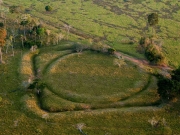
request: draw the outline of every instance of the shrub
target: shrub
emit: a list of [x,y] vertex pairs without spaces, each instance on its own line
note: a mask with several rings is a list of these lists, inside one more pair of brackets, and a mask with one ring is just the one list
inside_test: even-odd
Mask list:
[[9,9],[11,13],[20,13],[24,11],[24,7],[20,6],[10,6]]
[[180,93],[180,66],[179,68],[173,71],[171,77],[171,79],[165,78],[161,76],[159,77],[158,84],[158,93],[162,99],[172,100],[173,99],[179,95]]
[[91,50],[94,51],[105,53],[109,52],[108,51],[108,47],[109,48],[107,45],[99,43],[95,44],[94,43],[91,47]]
[[161,65],[165,63],[165,58],[162,53],[158,48],[156,45],[148,45],[145,51],[145,55],[150,62],[156,64]]
[[1,21],[0,23],[0,27],[4,27],[4,25]]
[[52,11],[52,7],[48,5],[45,7],[46,12],[47,11]]
[[156,13],[150,13],[152,14],[148,15],[148,22],[150,26],[154,26],[154,25],[158,24],[158,14]]
[[113,48],[109,48],[108,51],[109,54],[114,54],[116,50]]
[[40,40],[39,42],[39,40],[35,42],[36,41],[30,40],[28,40],[24,42],[24,47],[30,49],[32,46],[37,45],[38,48],[41,47],[41,43],[42,44]]

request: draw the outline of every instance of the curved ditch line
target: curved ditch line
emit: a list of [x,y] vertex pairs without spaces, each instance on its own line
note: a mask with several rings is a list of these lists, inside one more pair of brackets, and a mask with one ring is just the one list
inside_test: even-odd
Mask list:
[[45,74],[49,71],[47,70],[51,70],[49,69],[56,63],[66,58],[67,57],[72,56],[78,53],[72,53],[72,51],[66,54],[62,55],[61,55],[55,58],[48,63],[45,67],[42,73]]
[[141,103],[136,105],[130,104],[126,103],[128,104],[122,104],[124,105],[120,104],[116,104],[103,106],[99,105],[98,107],[92,107],[88,109],[80,108],[79,107],[75,108],[73,108],[75,109],[70,111],[68,110],[62,109],[62,111],[57,111],[59,110],[55,111],[51,111],[47,109],[42,108],[42,106],[37,105],[39,108],[49,113],[57,113],[68,112],[72,112],[87,111],[95,111],[100,110],[115,109],[129,108],[134,107],[134,108],[143,107],[156,107],[158,108],[161,104],[161,102],[159,101],[155,101],[157,102],[149,103]]
[[[76,103],[83,103],[85,102],[81,102],[77,101],[78,96],[77,98],[72,98],[62,94],[63,93],[59,93],[55,92],[51,86],[46,84],[48,89],[53,93],[61,98],[66,99],[64,100],[70,101]],[[150,74],[148,80],[147,84],[145,84],[143,88],[139,91],[129,96],[123,98],[117,101],[117,102],[120,101],[124,101],[132,97],[133,95],[133,97],[137,95],[146,90],[149,86],[150,85],[152,76]],[[50,67],[52,62],[51,63],[50,61],[48,69]],[[62,58],[64,58],[68,55],[66,55]],[[57,57],[55,62],[57,62],[58,58],[57,60]],[[91,102],[88,102],[84,104],[90,103]],[[113,103],[109,103],[107,104],[111,104]],[[61,57],[60,59],[62,60]],[[74,55],[73,53],[72,55]]]
[[118,101],[124,101],[134,97],[135,96],[136,96],[141,93],[145,91],[146,89],[147,91],[147,89],[150,85],[152,82],[152,77],[153,76],[149,75],[147,84],[139,91],[134,94],[124,98]]
[[[91,98],[87,98],[89,99],[85,102],[81,101],[82,102],[80,102],[77,100],[82,98],[81,96],[79,97],[75,95],[74,94],[72,98],[72,94],[71,96],[67,96],[69,95],[63,93],[63,92],[58,93],[51,87],[52,86],[46,83],[46,87],[54,94],[60,97],[61,98],[66,99],[64,100],[70,101],[76,103],[77,103],[91,104]],[[141,89],[141,90],[135,93],[133,93],[130,95],[122,98],[115,103],[122,101],[126,101],[124,100],[131,98],[131,96],[135,96],[139,94],[147,89],[151,83],[151,79],[152,77],[150,74],[148,77],[148,82],[146,83],[145,84]],[[101,104],[104,104],[100,102],[102,102],[107,99],[105,97],[103,101],[99,101],[98,103]],[[106,105],[111,104],[113,103],[111,102],[107,103],[106,104]],[[83,99],[84,99],[83,97],[82,101]]]
[[70,43],[66,43],[62,45],[62,44],[55,45],[51,46],[46,46],[41,49],[42,54],[43,53],[46,53],[47,51],[47,49],[49,49],[48,52],[55,51],[68,51],[69,49],[69,51],[73,49],[73,46],[74,42],[68,42]]
[[[124,104],[120,102],[110,103],[103,105],[105,104],[99,104],[96,106],[91,106],[90,110],[106,109],[109,108],[109,109],[112,108],[120,108],[135,107],[144,107],[155,106],[159,106],[161,103],[159,99],[158,101],[149,103],[139,103],[134,105],[133,103],[126,103]],[[61,98],[65,100],[69,101],[73,103],[79,103],[80,105],[80,102],[76,102],[68,99],[62,95],[61,96],[53,91],[49,89],[51,89],[51,88],[47,86],[48,90],[49,90],[53,93],[51,94],[54,94],[60,98]],[[150,77],[149,82],[145,87],[145,88],[141,90],[141,91],[137,93],[132,96],[131,96],[126,99],[131,98],[146,90],[150,83],[151,75]],[[88,109],[80,108],[74,108],[73,112],[74,111],[81,111],[85,110],[84,111]],[[59,112],[66,112],[66,110],[61,110],[63,111],[52,111],[54,112],[52,113]],[[47,109],[41,108],[41,105],[40,108],[44,110],[49,112],[53,112],[48,110]],[[86,103],[81,103],[84,104],[88,104]]]
[[[161,108],[161,106],[146,106],[132,107],[128,106],[130,107],[115,108],[111,108],[97,109],[92,110],[90,109],[79,111],[75,110],[77,111],[71,111],[69,114],[69,111],[63,112],[49,112],[44,110],[40,108],[38,104],[35,100],[36,99],[26,99],[28,100],[24,100],[26,101],[22,103],[24,103],[24,107],[28,109],[29,111],[33,111],[32,112],[40,117],[41,117],[45,114],[48,114],[49,116],[49,118],[57,118],[59,116],[61,118],[65,116],[76,116],[76,118],[78,117],[82,117],[82,115],[101,115],[101,114],[113,112],[117,113],[124,112],[122,113],[126,112],[130,112],[145,111],[159,111]],[[31,106],[33,101],[33,103],[34,103],[32,108]]]
[[[101,110],[112,109],[116,108],[117,109],[125,108],[134,107],[157,107],[161,105],[161,103],[159,99],[158,101],[151,103],[141,103],[134,105],[130,103],[128,104],[129,103],[123,104],[116,104],[118,103],[111,104],[113,103],[107,104],[104,106],[100,104],[97,106],[92,106],[92,107],[88,109],[80,108],[73,108],[75,109],[70,112],[85,111],[86,111],[88,110],[93,111],[101,109]],[[39,108],[47,112],[52,113],[69,112],[69,110],[55,111],[51,111],[47,109],[42,108],[42,106],[37,105]],[[58,97],[68,101],[69,103],[69,101],[73,103],[77,103],[81,104],[81,103],[77,102],[74,102],[70,100],[68,100],[65,98],[59,97],[59,95],[58,95],[52,91],[47,87],[49,91],[53,93],[51,94],[58,96]],[[39,103],[41,104],[41,102],[39,99]],[[82,103],[82,104],[86,104],[87,103]]]
[[[111,108],[115,108],[130,107],[137,107],[152,106],[156,106],[160,104],[159,102],[156,102],[154,103],[141,104],[137,105],[126,104],[122,106],[123,105],[107,104],[103,107],[104,106],[100,107],[95,107],[95,106],[91,108],[91,110],[104,109]],[[72,54],[66,54],[62,56],[60,56],[56,58],[49,63],[47,65],[44,71],[46,73],[49,68],[50,70],[50,68],[52,65],[60,60],[61,60],[67,57],[68,56],[77,54],[78,53],[74,53]],[[146,90],[150,84],[151,81],[151,77],[153,76],[149,76],[149,79],[147,85],[145,85],[143,89],[140,91],[134,94],[133,96],[135,96],[142,92]],[[75,102],[71,100],[66,100],[68,99],[63,97],[65,96],[61,95],[60,98],[64,98],[63,99],[68,101]],[[130,96],[128,97],[123,99],[123,100],[121,98],[121,101],[123,101],[127,99],[130,98],[132,98],[132,96]],[[35,60],[36,56],[34,56],[33,59],[33,64],[37,64],[35,62]],[[48,88],[53,94],[54,92],[54,94],[59,96],[60,95],[56,93]],[[75,111],[86,110],[84,109],[74,109],[76,110],[72,110]],[[33,69],[35,70],[35,75],[36,73],[36,69],[35,65],[34,65]],[[65,111],[59,111],[62,112],[67,112]],[[80,102],[76,102],[74,103],[78,103]],[[46,111],[48,111],[47,109]]]

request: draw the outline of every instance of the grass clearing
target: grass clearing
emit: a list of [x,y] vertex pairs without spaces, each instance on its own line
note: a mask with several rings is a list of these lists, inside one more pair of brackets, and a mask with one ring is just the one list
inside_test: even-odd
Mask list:
[[[82,110],[103,108],[122,107],[124,103],[121,103],[121,100],[125,100],[139,92],[146,89],[146,87],[149,87],[148,80],[149,75],[139,68],[126,60],[126,65],[119,67],[114,64],[115,57],[95,52],[87,51],[80,54],[68,54],[66,57],[61,55],[65,53],[70,50],[64,51],[62,45],[59,45],[62,47],[60,50],[58,46],[52,48],[49,53],[46,52],[46,48],[42,49],[41,53],[37,56],[35,64],[40,65],[34,67],[40,67],[46,71],[42,73],[41,81],[46,82],[47,88],[42,92],[42,96],[40,98],[41,107],[50,111],[56,112],[59,111],[67,111]],[[136,105],[130,101],[130,106]],[[144,104],[143,99],[141,104]],[[62,49],[63,51],[59,51]],[[57,52],[54,50],[58,50]]]

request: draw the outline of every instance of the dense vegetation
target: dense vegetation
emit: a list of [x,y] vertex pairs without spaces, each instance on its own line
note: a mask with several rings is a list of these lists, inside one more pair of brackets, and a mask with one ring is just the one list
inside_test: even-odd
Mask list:
[[160,77],[160,78],[158,82],[158,92],[162,98],[162,99],[169,100],[173,100],[174,98],[178,98],[180,93],[180,68],[177,69],[172,72],[171,78],[165,78],[161,76]]

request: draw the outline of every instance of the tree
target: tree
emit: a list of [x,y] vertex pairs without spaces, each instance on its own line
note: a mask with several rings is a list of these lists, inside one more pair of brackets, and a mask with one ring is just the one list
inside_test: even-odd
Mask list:
[[48,5],[46,7],[45,5],[45,10],[48,11],[52,11],[52,7]]
[[65,24],[64,27],[67,31],[67,40],[68,40],[70,29],[73,28],[69,25]]
[[6,54],[10,46],[12,49],[12,56],[14,56],[14,49],[13,42],[13,38],[14,37],[10,36],[9,37],[6,41]]
[[12,42],[15,42],[16,40],[17,35],[18,37],[18,31],[15,29],[11,29]]
[[[152,32],[153,30],[155,25],[158,24],[158,14],[156,13],[150,13],[152,14],[148,15],[148,23],[151,27],[152,25]],[[155,32],[155,31],[154,30],[154,32]]]
[[158,84],[158,92],[160,96],[162,99],[171,100],[176,97],[180,94],[180,66],[179,68],[173,71],[172,72],[171,78],[169,79],[170,78],[165,78],[161,76],[159,77]]
[[24,40],[25,38],[22,34],[20,37],[22,45],[23,50],[24,48]]
[[152,14],[148,15],[148,22],[150,26],[156,26],[154,25],[158,24],[158,14],[156,13],[150,13]]
[[22,14],[20,18],[21,20],[20,26],[21,24],[24,28],[24,36],[26,36],[26,35],[25,31],[26,33],[25,26],[30,23],[32,19],[30,14]]
[[110,54],[114,54],[116,50],[113,48],[108,48],[108,53]]
[[37,28],[36,32],[39,37],[43,36],[45,33],[45,29],[40,27],[41,28]]
[[165,64],[165,58],[163,54],[160,50],[158,46],[151,44],[147,46],[145,51],[145,55],[148,60],[152,63],[156,64],[161,65]]
[[0,63],[4,63],[2,59],[2,48],[5,44],[5,40],[7,33],[5,28],[4,27],[0,27]]

